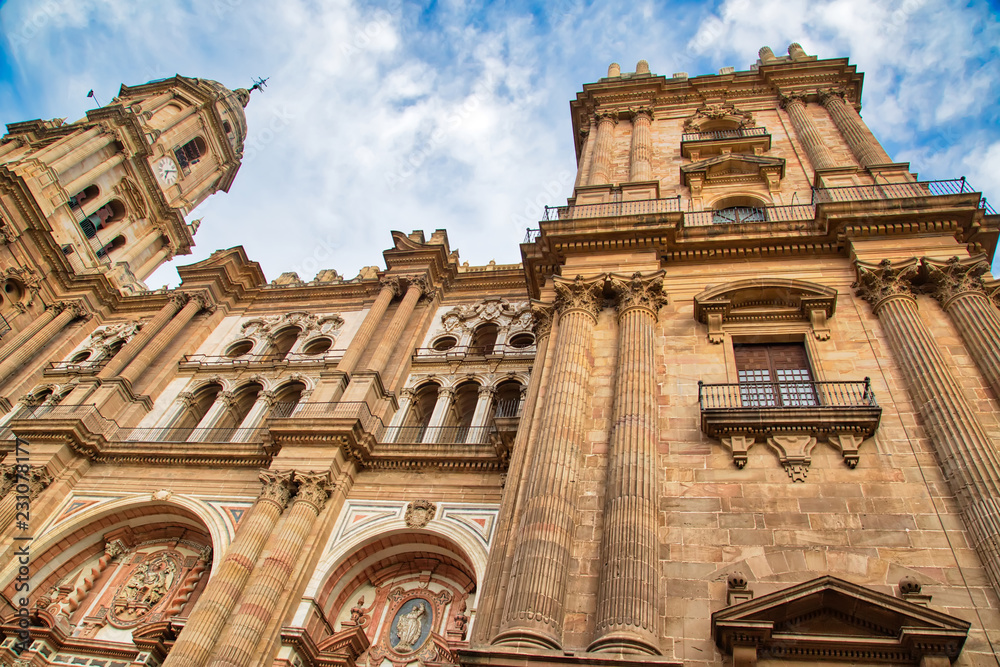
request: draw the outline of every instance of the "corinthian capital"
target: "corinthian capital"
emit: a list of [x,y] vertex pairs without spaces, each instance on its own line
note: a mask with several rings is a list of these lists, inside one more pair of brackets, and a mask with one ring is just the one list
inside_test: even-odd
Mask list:
[[278,471],[264,470],[259,473],[259,478],[262,484],[262,489],[258,499],[260,501],[268,501],[273,503],[283,510],[286,506],[291,495],[291,484],[293,471]]
[[295,502],[302,502],[310,504],[317,513],[321,512],[327,501],[332,488],[330,484],[329,473],[325,472],[320,473],[308,472],[295,472],[295,478],[298,484],[298,489],[296,493]]
[[13,464],[0,464],[0,498],[6,495],[14,485],[16,478],[15,469]]
[[780,95],[780,103],[782,108],[787,108],[799,104],[805,104],[805,95],[800,92],[788,92]]
[[630,278],[612,274],[610,278],[611,289],[615,295],[615,304],[617,311],[620,315],[633,308],[641,308],[647,310],[655,318],[659,307],[666,303],[667,298],[662,290],[663,282],[662,277],[664,272],[660,271],[645,277],[639,272],[634,273]]
[[532,328],[537,340],[546,337],[550,334],[553,320],[553,307],[540,304],[532,304],[531,308],[532,324]]
[[599,125],[604,120],[617,124],[618,122],[618,110],[604,110],[602,111],[596,112],[594,118]]
[[32,466],[29,476],[28,484],[29,488],[29,499],[33,500],[53,481],[53,477],[45,466]]
[[990,264],[980,256],[962,260],[955,256],[948,260],[943,261],[924,258],[922,262],[927,272],[927,276],[932,287],[931,295],[946,307],[953,298],[965,293],[978,293],[986,295],[987,291],[982,279],[982,275],[990,270]]
[[560,313],[565,313],[572,310],[583,310],[596,320],[604,304],[603,293],[606,280],[606,276],[602,274],[594,278],[586,279],[579,275],[573,280],[569,280],[559,277],[554,277],[554,285],[557,295],[555,306]]
[[168,302],[174,304],[174,305],[178,311],[185,306],[190,298],[188,294],[184,292],[175,292],[168,297]]
[[857,290],[856,295],[866,300],[875,310],[884,301],[889,298],[899,296],[913,297],[912,281],[918,273],[919,267],[917,260],[913,258],[894,265],[889,259],[882,260],[878,265],[860,261],[856,261],[856,267],[858,279],[852,286]]
[[383,289],[391,289],[394,297],[400,295],[400,281],[398,276],[386,276],[380,279],[380,284]]

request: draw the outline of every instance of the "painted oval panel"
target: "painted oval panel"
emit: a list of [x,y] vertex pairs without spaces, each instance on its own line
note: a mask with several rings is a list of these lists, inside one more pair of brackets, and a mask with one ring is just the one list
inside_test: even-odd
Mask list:
[[421,598],[415,598],[405,602],[397,609],[390,627],[390,644],[394,651],[401,654],[410,653],[420,648],[428,638],[433,622],[433,613],[431,603]]

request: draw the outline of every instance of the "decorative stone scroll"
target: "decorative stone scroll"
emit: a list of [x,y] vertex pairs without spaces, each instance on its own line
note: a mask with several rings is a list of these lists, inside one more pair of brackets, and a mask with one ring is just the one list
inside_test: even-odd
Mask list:
[[734,129],[739,129],[755,127],[755,121],[751,112],[740,110],[731,103],[707,103],[696,111],[694,115],[686,120],[684,124],[684,131],[688,133],[700,132],[705,124],[714,121],[728,121],[734,124]]

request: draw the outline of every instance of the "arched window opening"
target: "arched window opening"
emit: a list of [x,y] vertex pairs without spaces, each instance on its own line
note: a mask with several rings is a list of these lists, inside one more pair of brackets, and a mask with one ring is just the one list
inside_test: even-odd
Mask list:
[[[261,384],[254,382],[243,386],[234,392],[231,406],[214,426],[219,429],[234,429],[240,426],[250,412],[263,388]],[[222,431],[218,431],[218,438],[212,438],[213,440],[224,441],[229,440],[233,434]]]
[[522,405],[522,393],[523,385],[519,382],[515,380],[503,382],[497,387],[496,400],[495,417],[499,419],[506,418],[515,418],[520,416]]
[[106,359],[109,359],[115,356],[122,349],[126,342],[125,340],[119,338],[114,341],[108,346],[107,350]]
[[302,394],[306,389],[306,385],[301,382],[293,382],[282,386],[275,392],[275,401],[269,415],[270,417],[281,418],[292,416],[299,406],[302,399]]
[[16,303],[21,301],[25,294],[25,290],[23,284],[14,279],[8,279],[3,282],[3,294],[6,299],[12,303]]
[[447,335],[438,338],[432,342],[431,346],[436,351],[446,351],[452,349],[457,345],[458,341],[454,336]]
[[224,353],[226,357],[234,359],[244,356],[251,351],[254,345],[254,342],[250,340],[242,340],[234,343],[228,347]]
[[92,350],[85,350],[80,352],[79,352],[71,357],[70,362],[72,364],[78,364],[88,360],[92,354]]
[[726,197],[713,204],[713,211],[712,224],[738,224],[756,222],[762,222],[767,220],[765,205],[761,200],[748,196]]
[[80,226],[87,238],[93,238],[96,234],[98,230],[106,228],[111,224],[125,218],[126,213],[126,209],[123,203],[119,200],[113,199],[101,207],[96,211],[80,222]]
[[222,385],[215,383],[211,383],[200,388],[195,392],[187,406],[175,423],[170,425],[169,441],[181,441],[186,440],[193,430],[205,416],[223,389]]
[[323,336],[324,337],[315,338],[311,340],[303,346],[302,351],[304,354],[312,356],[323,354],[327,352],[331,349],[333,342],[331,338]]
[[428,426],[436,404],[440,387],[435,383],[429,383],[418,388],[415,392],[405,421],[397,440],[401,442],[421,442]]
[[276,361],[284,359],[295,343],[302,332],[300,328],[295,326],[282,329],[274,334],[268,354],[272,360]]
[[224,131],[226,134],[230,134],[232,132],[232,128],[230,123],[228,120],[224,120],[223,123],[223,127]]
[[520,350],[530,347],[535,344],[534,334],[523,332],[515,335],[508,340],[508,344],[512,348]]
[[120,250],[126,245],[126,238],[122,235],[118,235],[109,243],[100,249],[96,253],[98,257],[105,257],[110,255],[110,253]]
[[439,442],[451,442],[458,443],[465,442],[474,419],[479,393],[480,385],[472,380],[461,384],[455,390],[453,402],[452,418],[455,423],[454,433],[445,433]]
[[54,402],[51,399],[53,395],[53,388],[46,388],[36,393],[31,396],[32,415],[36,417],[51,411],[54,406]]
[[74,208],[82,208],[85,203],[95,200],[99,196],[100,191],[97,185],[90,185],[69,199],[69,205]]
[[485,355],[493,353],[499,330],[498,324],[493,323],[485,323],[476,328],[473,334],[472,344],[469,351],[470,354]]
[[193,139],[175,150],[175,156],[179,165],[184,169],[188,169],[199,162],[201,158],[207,154],[207,145],[204,139],[200,136]]

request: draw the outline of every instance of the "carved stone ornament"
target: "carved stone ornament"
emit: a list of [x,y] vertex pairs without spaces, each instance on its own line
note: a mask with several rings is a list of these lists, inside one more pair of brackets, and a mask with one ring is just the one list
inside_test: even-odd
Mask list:
[[436,505],[426,500],[417,500],[409,503],[406,509],[404,520],[407,526],[411,528],[423,528],[433,519],[436,513]]
[[779,459],[791,479],[795,482],[804,482],[811,462],[811,452],[817,441],[815,437],[803,435],[775,435],[767,439],[768,445],[778,453]]
[[554,277],[554,286],[557,293],[555,308],[562,314],[575,310],[580,310],[590,315],[595,321],[604,305],[603,292],[607,276],[603,275],[585,280],[582,276],[578,276],[573,280],[569,280],[559,277]]
[[15,468],[13,464],[0,464],[0,498],[4,497],[14,485],[16,477],[15,472]]
[[258,498],[259,501],[268,501],[274,503],[282,510],[286,507],[291,495],[291,483],[293,471],[274,471],[266,470],[260,472],[259,477],[263,487]]
[[296,504],[302,502],[311,505],[317,513],[321,512],[325,505],[332,489],[328,472],[317,473],[313,472],[295,472],[295,479],[298,485],[295,497]]
[[396,276],[387,276],[380,279],[380,284],[383,289],[391,289],[394,297],[399,295],[401,292],[400,278]]
[[662,290],[663,284],[663,272],[659,271],[651,275],[644,277],[638,271],[629,278],[613,274],[609,278],[611,289],[615,295],[615,305],[619,316],[627,311],[636,308],[641,308],[650,312],[655,318],[660,307],[666,304],[667,298]]
[[917,276],[919,271],[919,263],[913,258],[895,265],[888,259],[883,260],[877,265],[860,261],[856,262],[857,280],[852,286],[856,290],[856,295],[869,302],[873,309],[877,311],[880,305],[886,300],[893,297],[914,297],[912,282]]
[[603,110],[595,113],[595,121],[599,124],[603,121],[609,121],[615,124],[618,124],[618,110]]
[[710,103],[704,105],[696,111],[694,115],[686,120],[684,126],[684,132],[700,132],[703,125],[709,121],[725,120],[736,124],[738,129],[754,127],[756,123],[751,112],[739,110],[732,103]]
[[169,594],[179,580],[179,575],[183,567],[183,556],[174,550],[164,550],[149,555],[132,571],[127,580],[120,585],[114,595],[109,613],[109,622],[114,626],[120,628],[134,627],[144,620],[160,603],[169,598]]
[[29,475],[29,499],[34,500],[54,479],[52,475],[45,466],[33,466]]
[[981,255],[963,260],[955,256],[946,261],[942,261],[924,258],[922,263],[926,272],[932,296],[946,309],[954,298],[963,294],[978,293],[986,296],[987,292],[982,276],[990,270],[990,264]]
[[550,334],[553,321],[553,307],[537,303],[531,305],[531,327],[537,339],[544,338]]
[[530,326],[530,305],[526,302],[519,302],[511,303],[500,297],[489,297],[476,304],[464,304],[456,306],[442,315],[441,319],[444,330],[449,331],[473,329],[483,322],[495,322],[501,329],[518,330],[527,330]]

